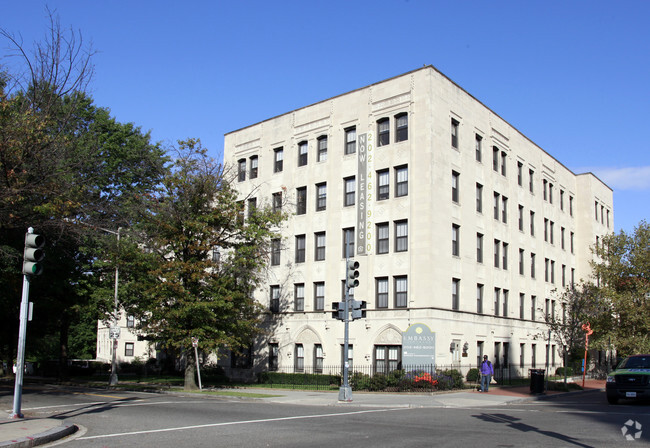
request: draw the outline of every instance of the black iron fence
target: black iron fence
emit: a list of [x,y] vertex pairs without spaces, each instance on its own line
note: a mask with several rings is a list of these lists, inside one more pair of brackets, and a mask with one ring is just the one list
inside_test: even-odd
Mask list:
[[[447,390],[474,387],[479,382],[478,365],[423,365],[421,366],[400,366],[396,369],[379,369],[374,366],[350,366],[348,374],[348,381],[353,390],[398,392]],[[274,371],[266,371],[258,374],[257,382],[273,387],[278,387],[320,390],[337,390],[342,384],[343,379],[342,366],[324,366],[316,368],[308,366],[298,369],[291,367],[279,368]],[[547,371],[545,365],[511,365],[493,365],[494,372],[493,379],[498,385],[520,385],[529,384],[531,371],[537,375],[542,374],[548,379],[560,380],[566,371],[568,377],[582,377],[582,369],[580,364],[566,368],[559,366],[549,366]],[[587,377],[599,376],[598,371],[593,369],[587,373]]]

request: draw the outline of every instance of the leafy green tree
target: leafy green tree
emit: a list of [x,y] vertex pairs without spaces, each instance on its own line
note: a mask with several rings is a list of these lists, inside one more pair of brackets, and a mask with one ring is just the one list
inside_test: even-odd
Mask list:
[[[597,320],[602,308],[602,301],[599,290],[591,283],[580,283],[559,293],[555,289],[554,294],[557,298],[561,308],[558,313],[549,312],[544,315],[547,326],[547,330],[538,336],[547,339],[545,332],[550,331],[551,337],[562,351],[565,367],[572,362],[583,358],[585,346],[585,333],[582,326],[588,323],[592,325]],[[567,371],[565,368],[565,382],[566,382]]]
[[[30,325],[27,356],[53,357],[52,346],[58,346],[58,355],[64,362],[69,353],[70,330],[88,335],[82,328],[82,319],[102,317],[94,311],[102,309],[92,299],[93,283],[99,282],[102,271],[94,266],[105,260],[111,245],[98,228],[114,229],[134,224],[142,214],[142,197],[154,193],[165,170],[166,157],[162,148],[150,142],[150,136],[132,124],[120,124],[104,109],[96,106],[83,90],[92,76],[91,51],[85,50],[78,34],[63,32],[53,18],[49,38],[30,53],[8,31],[0,30],[0,36],[14,45],[15,53],[27,68],[22,72],[4,68],[0,89],[0,287],[6,293],[0,296],[0,310],[7,318],[0,331],[0,355],[11,364],[17,339],[18,311],[20,300],[22,251],[25,231],[31,226],[47,237],[45,270],[43,275],[35,279],[30,294],[35,305],[35,322]],[[87,353],[91,341],[86,341],[81,352]]]
[[231,183],[234,176],[208,156],[198,140],[179,141],[178,153],[171,172],[162,182],[162,193],[149,201],[142,237],[144,253],[141,257],[129,256],[129,260],[138,261],[125,269],[131,274],[125,306],[127,312],[138,317],[138,330],[164,347],[185,355],[185,388],[195,388],[195,363],[192,338],[199,338],[199,348],[206,353],[216,353],[218,349],[228,348],[236,352],[250,345],[254,336],[260,332],[261,308],[253,298],[253,292],[261,281],[268,258],[270,239],[279,237],[276,230],[284,218],[281,213],[273,212],[269,205],[250,209],[245,223],[240,214],[241,204]]
[[611,234],[603,238],[602,243],[593,249],[597,259],[592,263],[599,286],[600,294],[606,300],[605,305],[595,328],[599,330],[596,342],[602,348],[615,348],[620,355],[650,352],[650,338],[649,334],[650,318],[650,225],[644,220],[639,223],[631,235],[622,230],[619,234]]

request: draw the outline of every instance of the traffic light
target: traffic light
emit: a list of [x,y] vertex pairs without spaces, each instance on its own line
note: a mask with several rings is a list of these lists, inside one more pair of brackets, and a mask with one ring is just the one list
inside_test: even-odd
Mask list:
[[45,243],[45,238],[41,235],[35,234],[28,232],[25,237],[24,259],[23,266],[23,274],[28,275],[39,275],[42,273],[43,269],[41,262],[46,255],[42,249]]
[[348,260],[346,263],[346,286],[349,288],[353,288],[359,286],[359,279],[358,281],[359,273],[359,263],[354,260]]
[[332,317],[339,320],[345,320],[345,303],[343,302],[332,302]]
[[354,320],[364,318],[366,318],[366,305],[367,307],[366,301],[351,300],[351,309],[352,307],[351,315],[351,319]]

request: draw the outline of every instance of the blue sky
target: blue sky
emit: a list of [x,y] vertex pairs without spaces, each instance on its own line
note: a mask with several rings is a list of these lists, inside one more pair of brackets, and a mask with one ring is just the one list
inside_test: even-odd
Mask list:
[[[615,230],[631,232],[642,219],[650,220],[650,26],[650,0],[534,1],[426,1],[422,0],[328,1],[176,1],[0,0],[0,27],[22,36],[26,48],[44,37],[48,23],[46,4],[57,13],[63,26],[78,30],[97,53],[94,58],[95,74],[90,90],[97,105],[109,108],[118,121],[134,123],[151,132],[153,140],[168,143],[189,137],[199,137],[214,157],[221,157],[225,133],[321,100],[427,65],[433,65],[577,174],[591,170],[614,190]],[[5,42],[0,42],[0,64],[13,64]]]

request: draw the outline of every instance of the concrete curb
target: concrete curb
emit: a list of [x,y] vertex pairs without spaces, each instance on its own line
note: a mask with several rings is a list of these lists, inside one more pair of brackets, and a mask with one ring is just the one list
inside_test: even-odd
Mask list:
[[0,443],[1,448],[9,447],[14,448],[28,448],[41,445],[61,439],[74,433],[79,429],[74,423],[64,422],[57,427],[48,430],[34,435],[22,437],[14,440],[5,441]]

